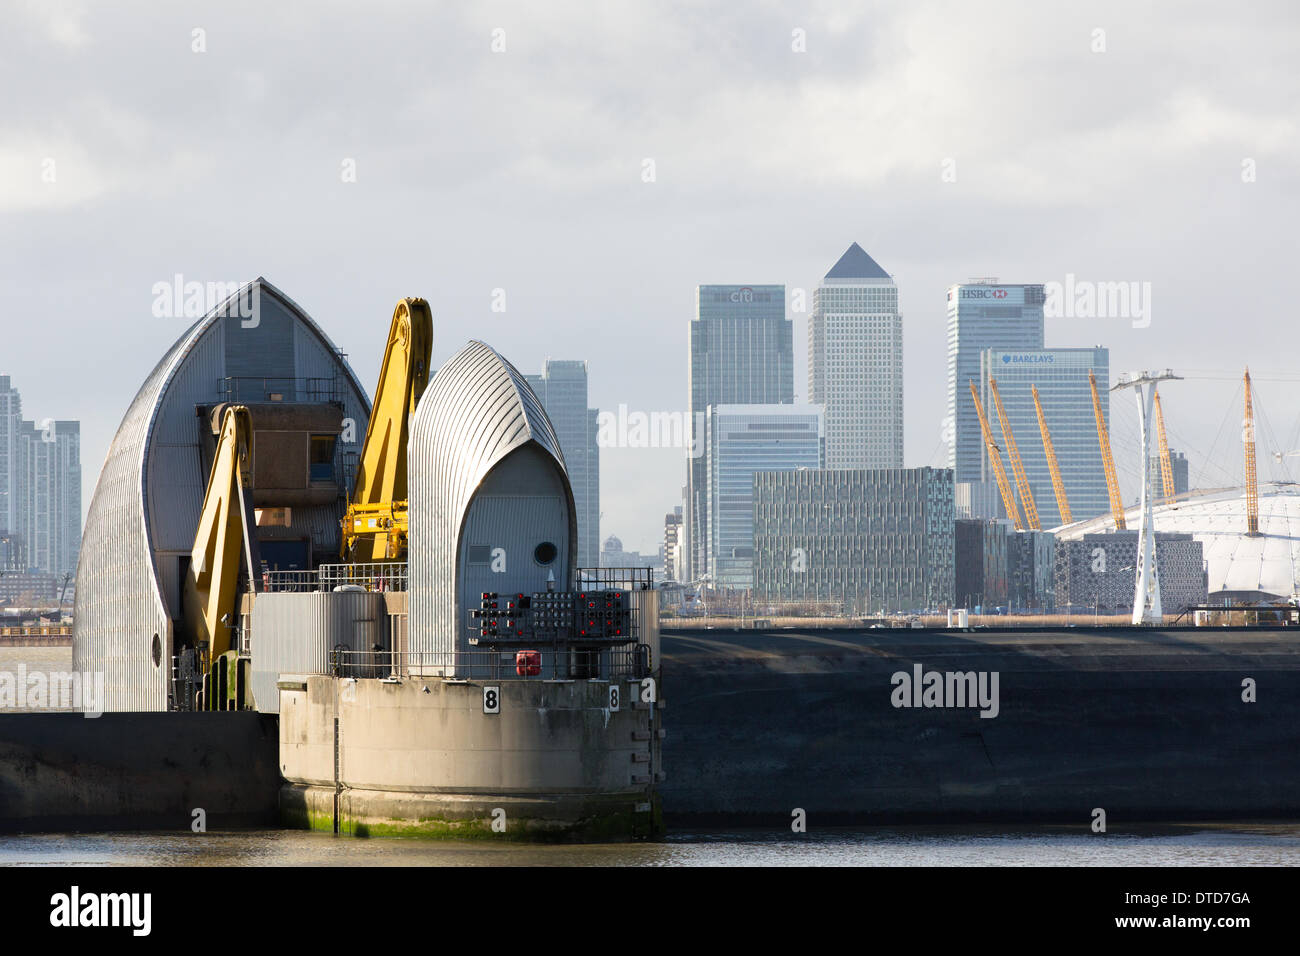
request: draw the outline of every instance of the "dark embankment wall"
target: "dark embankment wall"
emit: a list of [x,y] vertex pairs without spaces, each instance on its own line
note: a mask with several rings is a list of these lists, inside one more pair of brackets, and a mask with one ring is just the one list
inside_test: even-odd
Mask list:
[[[681,630],[664,632],[664,811],[668,825],[789,825],[794,807],[823,824],[884,822],[1053,821],[1088,824],[1094,808],[1105,808],[1109,826],[1125,820],[1300,818],[1300,630],[1062,628],[1036,631],[827,630],[823,631]],[[977,709],[904,709],[891,706],[892,674],[917,664],[931,671],[999,671],[1000,712],[995,719],[980,718]],[[1242,702],[1242,681],[1249,676],[1257,683],[1257,703]]]
[[274,717],[244,711],[239,713],[107,713],[91,720],[79,714],[0,714],[0,832],[30,831],[134,829],[190,829],[196,807],[205,810],[207,828],[276,825],[279,786],[277,725]]

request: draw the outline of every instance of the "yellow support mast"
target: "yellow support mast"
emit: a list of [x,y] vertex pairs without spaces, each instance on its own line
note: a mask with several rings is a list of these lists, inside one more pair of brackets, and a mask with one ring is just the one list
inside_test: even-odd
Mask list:
[[1050,433],[1047,425],[1036,385],[1031,385],[1031,388],[1047,462],[1052,479],[1054,492],[1062,524],[1073,523],[1072,515]]
[[1244,405],[1243,438],[1245,457],[1245,481],[1247,528],[1247,536],[1253,537],[1259,535],[1259,512],[1252,393],[1249,372],[1247,367],[1244,377]]
[[241,563],[247,571],[246,589],[255,593],[261,561],[255,533],[256,516],[252,501],[252,420],[247,406],[231,406],[225,410],[185,580],[182,605],[185,635],[193,646],[206,642],[212,662],[231,649],[232,620],[237,612]]
[[1025,530],[1023,522],[1003,466],[999,449],[994,440],[990,426],[982,404],[979,398],[973,381],[969,381],[969,386],[985,442],[990,461],[1007,514],[1013,520],[1016,530]]
[[1094,373],[1089,371],[1089,380],[1094,408],[1099,443],[1107,484],[1112,515],[1116,530],[1126,530],[1123,503],[1119,488],[1106,422],[1102,411]]
[[407,536],[407,450],[410,423],[428,380],[433,335],[431,310],[426,300],[419,298],[401,299],[395,310],[352,495],[342,525],[342,556],[349,562],[404,561]]
[[1176,496],[1176,491],[1173,476],[1172,464],[1159,394],[1153,387],[1154,414],[1159,450],[1164,496],[1165,502],[1171,502]]
[[1042,530],[1035,503],[1010,425],[1005,413],[995,379],[989,378],[989,385],[1015,479],[1025,517],[1031,530]]

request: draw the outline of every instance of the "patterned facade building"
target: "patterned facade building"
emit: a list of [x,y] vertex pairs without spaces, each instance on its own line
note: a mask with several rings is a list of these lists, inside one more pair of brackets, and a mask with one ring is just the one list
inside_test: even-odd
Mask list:
[[907,611],[951,606],[954,594],[954,531],[952,471],[928,468],[910,469],[811,470],[787,472],[759,472],[754,475],[754,598],[773,602],[840,602],[850,612]]
[[[1102,613],[1122,613],[1132,610],[1136,576],[1137,530],[1127,530],[1088,534],[1078,540],[1057,542],[1055,561],[1055,588],[1057,608],[1094,609]],[[1189,534],[1156,531],[1156,561],[1160,582],[1161,602],[1165,614],[1175,614],[1193,606],[1205,604],[1208,598],[1208,579],[1202,543]]]

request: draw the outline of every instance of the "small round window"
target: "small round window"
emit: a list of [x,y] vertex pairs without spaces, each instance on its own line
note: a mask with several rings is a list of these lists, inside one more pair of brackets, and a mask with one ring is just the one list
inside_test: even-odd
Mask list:
[[551,564],[557,556],[558,550],[554,543],[547,541],[537,545],[534,551],[534,559],[539,565],[546,566]]

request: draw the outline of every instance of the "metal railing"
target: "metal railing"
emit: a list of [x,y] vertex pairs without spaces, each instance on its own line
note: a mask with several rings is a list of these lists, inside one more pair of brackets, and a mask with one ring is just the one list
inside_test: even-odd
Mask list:
[[577,589],[602,590],[648,590],[653,588],[653,569],[649,567],[635,567],[631,568],[578,568],[576,585]]
[[642,644],[616,648],[592,649],[569,647],[503,651],[495,650],[472,650],[448,652],[403,652],[388,650],[363,651],[338,649],[329,652],[330,672],[337,677],[400,679],[410,677],[433,677],[472,680],[595,680],[639,679],[650,675],[653,664],[649,646]]
[[338,377],[309,377],[305,378],[285,377],[230,376],[219,379],[219,390],[224,402],[261,402],[274,401],[343,404],[346,396],[345,383]]
[[407,591],[408,575],[408,565],[404,562],[386,562],[384,563],[331,564],[321,565],[318,571],[322,590],[331,591],[337,587],[345,585],[356,585],[371,591]]
[[296,570],[292,571],[267,571],[262,573],[262,590],[273,592],[312,592],[321,590],[317,572]]
[[[404,591],[408,589],[408,565],[404,562],[335,564],[322,565],[315,571],[263,571],[262,579],[263,591],[330,591],[342,585],[357,585],[374,591]],[[618,590],[633,591],[654,589],[653,568],[617,568],[579,569],[574,587],[578,590]]]
[[272,592],[328,592],[343,586],[360,587],[368,591],[406,591],[408,581],[407,564],[399,562],[390,563],[336,564],[321,565],[316,571],[267,571],[262,573],[262,590]]

